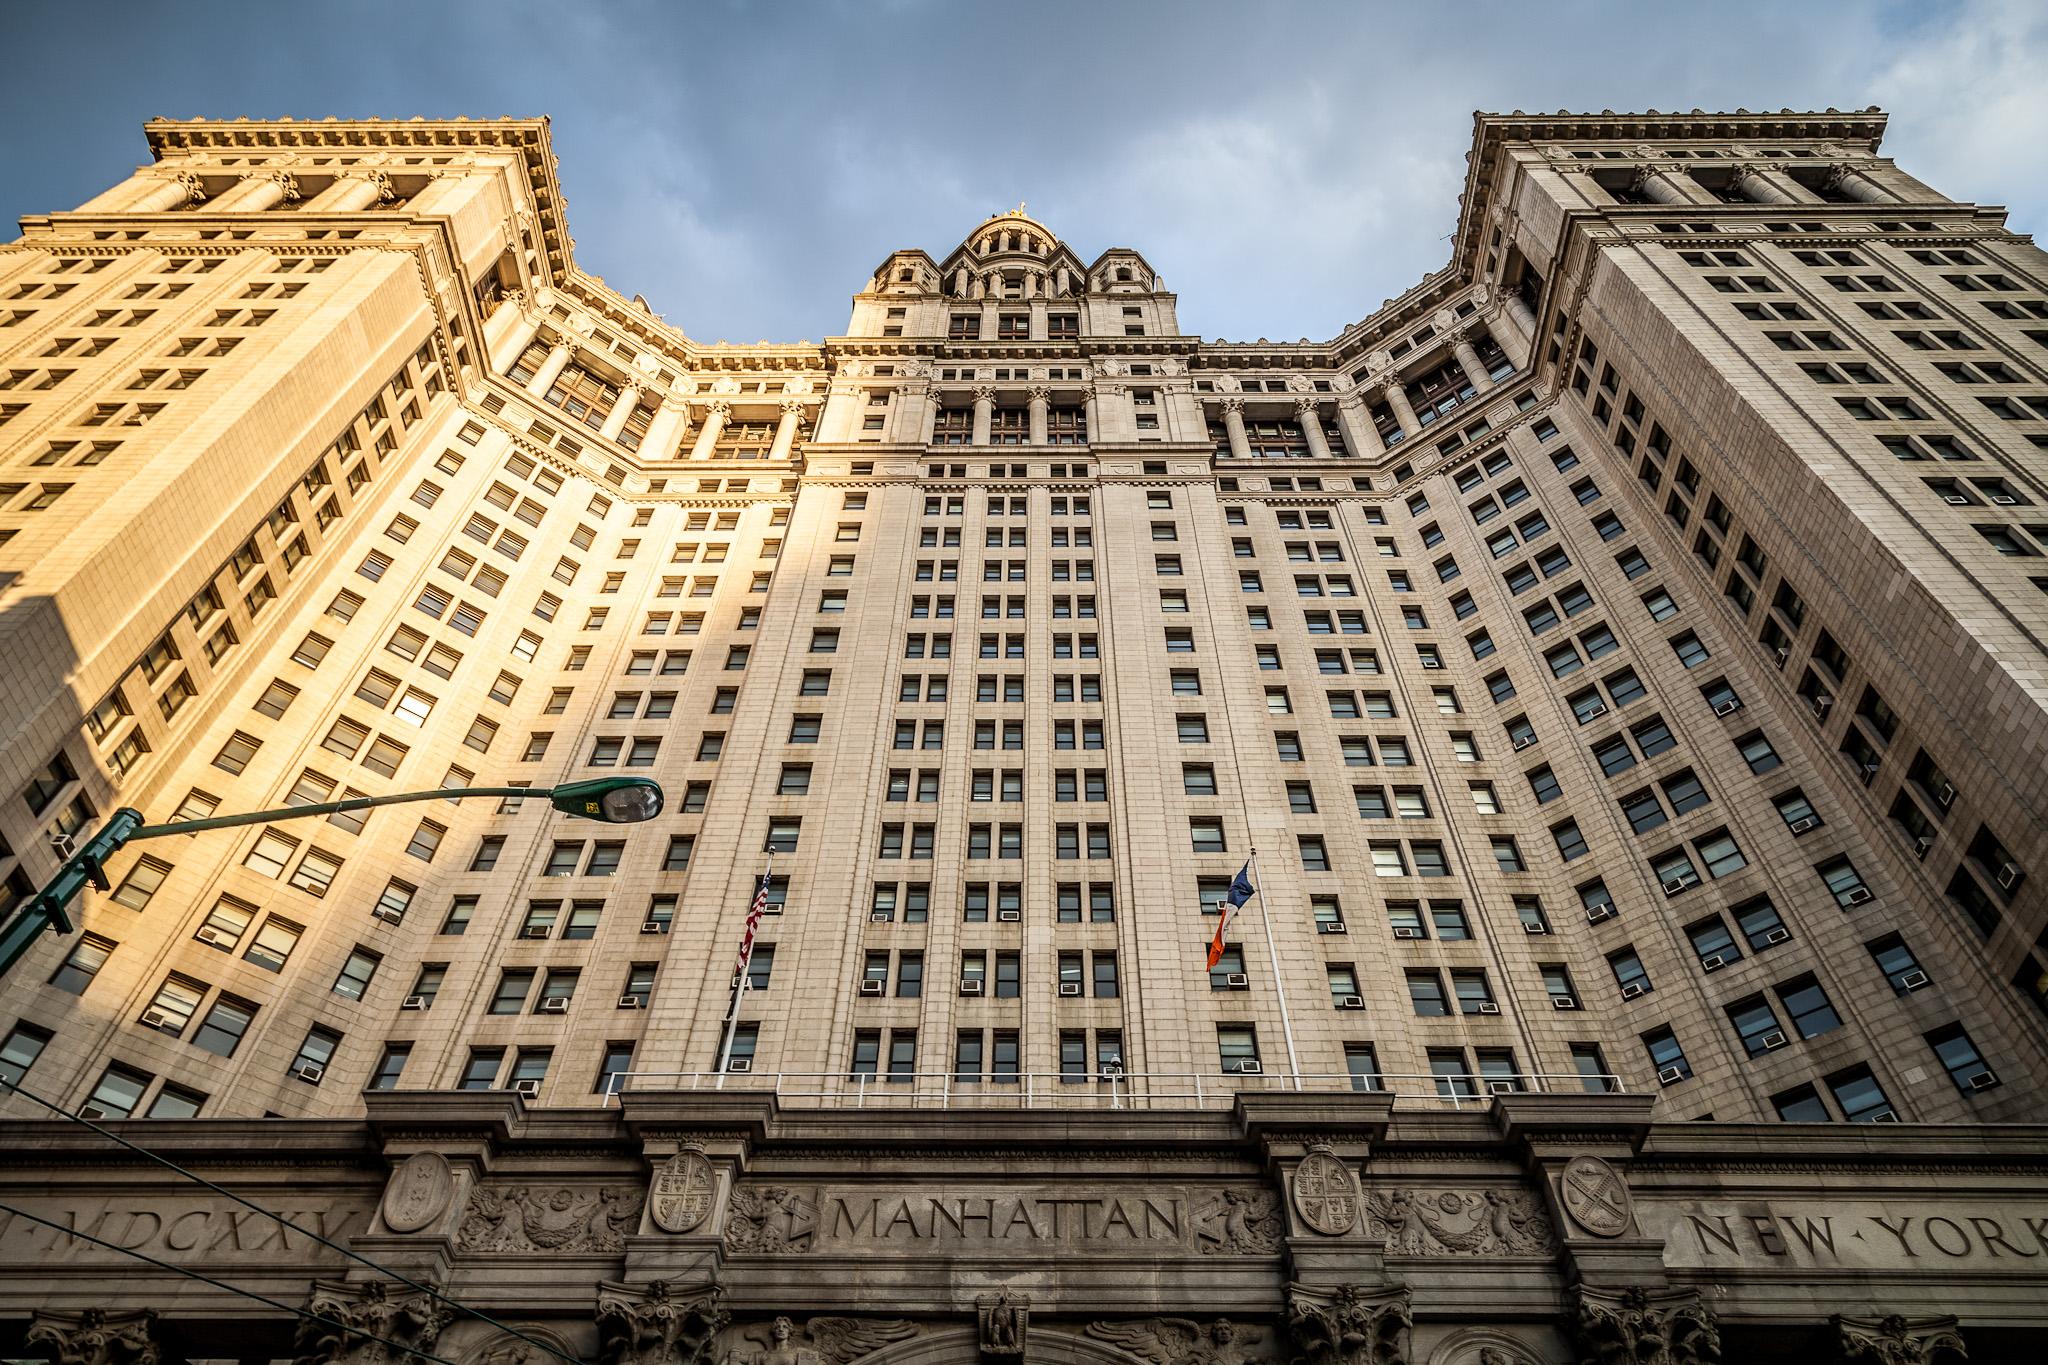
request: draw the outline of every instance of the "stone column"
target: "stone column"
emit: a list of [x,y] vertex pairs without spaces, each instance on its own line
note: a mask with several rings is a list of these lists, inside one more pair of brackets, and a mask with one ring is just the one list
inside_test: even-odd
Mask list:
[[503,375],[537,335],[541,324],[538,318],[527,314],[524,301],[516,292],[508,295],[503,304],[484,324],[485,344],[492,372]]
[[965,298],[969,296],[971,274],[966,266],[962,265],[955,270],[953,292],[956,297]]
[[305,208],[310,211],[341,213],[366,209],[377,203],[394,197],[388,178],[380,170],[354,173],[340,177],[309,201]]
[[1366,408],[1365,396],[1361,390],[1355,390],[1338,403],[1338,418],[1350,453],[1354,458],[1369,459],[1385,454],[1385,447]]
[[296,179],[288,173],[282,171],[246,177],[216,201],[215,207],[226,211],[245,212],[261,212],[287,200],[300,200],[300,194]]
[[1507,315],[1533,347],[1538,319],[1518,291],[1512,288],[1503,290],[1503,302]]
[[153,178],[145,192],[133,203],[121,207],[118,211],[134,213],[166,212],[191,204],[204,203],[207,197],[199,177],[190,173],[181,173],[160,178]]
[[731,405],[723,401],[713,401],[707,405],[704,419],[691,451],[691,460],[703,460],[711,458],[713,449],[731,414]]
[[1829,189],[1837,189],[1853,201],[1865,203],[1885,203],[1896,202],[1894,196],[1848,164],[1838,164],[1829,171],[1825,184]]
[[983,386],[973,389],[974,414],[971,444],[978,446],[990,445],[995,392],[992,387]]
[[1056,296],[1065,297],[1071,293],[1071,277],[1068,267],[1061,265],[1054,273],[1054,284]]
[[1787,204],[1795,202],[1791,195],[1781,188],[1760,168],[1751,166],[1738,166],[1733,170],[1730,180],[1731,188],[1753,202],[1767,204]]
[[642,393],[641,385],[629,382],[622,390],[612,409],[607,414],[600,428],[600,436],[607,439],[616,439],[623,428],[627,419],[639,404]]
[[925,394],[923,402],[923,412],[920,424],[920,444],[929,447],[935,439],[936,424],[942,403],[942,395],[938,390],[932,389]]
[[1330,458],[1331,452],[1321,424],[1320,406],[1315,400],[1305,397],[1296,400],[1295,415],[1303,431],[1311,456],[1319,458]]
[[1232,458],[1248,460],[1251,456],[1242,414],[1243,399],[1233,396],[1222,399],[1221,407]]
[[1473,343],[1476,325],[1468,322],[1458,327],[1452,334],[1452,344],[1455,357],[1476,391],[1483,392],[1493,386],[1493,381],[1481,361]]
[[1421,429],[1421,424],[1405,392],[1405,386],[1397,373],[1391,373],[1383,377],[1382,382],[1385,396],[1402,429],[1405,438],[1414,438]]
[[786,460],[790,458],[803,410],[803,403],[797,399],[786,399],[781,403],[780,414],[768,458],[772,460]]
[[687,425],[688,409],[687,401],[676,394],[667,394],[661,399],[640,450],[642,457],[649,460],[665,460],[674,458],[684,429]]
[[1049,411],[1050,389],[1041,386],[1032,388],[1029,392],[1029,440],[1032,445],[1041,446],[1047,444],[1049,431]]
[[1086,439],[1090,446],[1100,441],[1099,412],[1096,388],[1091,385],[1084,392],[1084,415],[1086,426]]
[[558,341],[554,345],[544,363],[525,387],[530,394],[538,398],[544,398],[548,390],[569,364],[573,357],[573,346],[565,341]]
[[1657,169],[1646,166],[1638,169],[1631,182],[1631,188],[1656,203],[1670,205],[1686,205],[1695,201],[1669,176]]

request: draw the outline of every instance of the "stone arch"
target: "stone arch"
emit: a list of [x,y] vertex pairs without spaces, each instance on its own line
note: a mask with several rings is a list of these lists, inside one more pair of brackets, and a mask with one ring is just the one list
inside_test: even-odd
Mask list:
[[1546,1365],[1546,1358],[1510,1332],[1490,1326],[1472,1326],[1455,1329],[1443,1338],[1427,1358],[1426,1365]]
[[[979,1356],[978,1332],[974,1328],[958,1327],[929,1332],[886,1346],[859,1359],[854,1365],[971,1365]],[[1034,1325],[1028,1329],[1028,1359],[1035,1365],[1145,1365],[1134,1357],[1103,1342],[1051,1328]]]
[[[552,1357],[510,1333],[472,1318],[452,1324],[443,1334],[435,1352],[457,1365],[559,1365],[559,1357]],[[521,1322],[512,1324],[522,1334],[573,1359],[589,1359],[597,1346],[596,1329],[566,1334],[555,1326]]]

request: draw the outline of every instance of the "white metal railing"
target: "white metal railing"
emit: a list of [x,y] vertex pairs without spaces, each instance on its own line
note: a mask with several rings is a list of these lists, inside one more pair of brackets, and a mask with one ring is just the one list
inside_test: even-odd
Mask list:
[[632,1071],[613,1074],[606,1104],[621,1093],[768,1092],[790,1105],[939,1109],[960,1108],[1059,1109],[1229,1109],[1239,1093],[1391,1093],[1396,1110],[1486,1109],[1498,1093],[1625,1093],[1619,1076],[1573,1073],[1520,1073],[1511,1078],[1446,1077],[1433,1074],[1237,1072],[1132,1073],[1117,1071],[984,1073],[978,1076],[950,1071],[802,1073],[738,1070],[726,1073]]

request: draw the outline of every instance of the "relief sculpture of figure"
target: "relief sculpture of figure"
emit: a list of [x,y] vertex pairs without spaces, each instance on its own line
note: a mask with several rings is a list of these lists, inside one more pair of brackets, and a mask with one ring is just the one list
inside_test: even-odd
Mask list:
[[771,1322],[738,1328],[721,1359],[721,1365],[842,1365],[916,1333],[915,1325],[903,1319],[871,1319],[837,1316],[821,1316],[808,1319],[800,1330],[789,1316],[776,1316]]
[[1193,1217],[1203,1254],[1259,1254],[1278,1250],[1281,1239],[1281,1218],[1271,1193],[1224,1190]]
[[1264,1333],[1258,1328],[1242,1328],[1228,1319],[1218,1318],[1205,1329],[1193,1319],[1162,1317],[1125,1322],[1098,1322],[1087,1325],[1087,1334],[1112,1343],[1152,1365],[1246,1365],[1254,1358],[1246,1346],[1256,1344]]

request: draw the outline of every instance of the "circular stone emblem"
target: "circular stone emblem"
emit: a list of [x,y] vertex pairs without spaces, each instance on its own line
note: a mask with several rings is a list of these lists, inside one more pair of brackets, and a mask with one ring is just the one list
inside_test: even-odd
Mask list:
[[437,1153],[414,1153],[397,1167],[389,1181],[381,1206],[381,1213],[386,1226],[394,1233],[407,1234],[419,1231],[440,1218],[452,1201],[455,1183],[452,1170],[445,1158]]
[[711,1211],[717,1180],[716,1173],[703,1152],[685,1148],[656,1168],[653,1177],[650,1200],[653,1222],[664,1231],[673,1234],[687,1233],[702,1224]]
[[1618,1237],[1627,1231],[1631,1217],[1632,1201],[1625,1179],[1606,1162],[1596,1157],[1581,1155],[1568,1160],[1559,1177],[1561,1203],[1570,1219],[1588,1234],[1605,1238]]
[[1357,1180],[1350,1168],[1327,1147],[1317,1146],[1308,1153],[1294,1171],[1292,1179],[1292,1197],[1297,1214],[1308,1227],[1321,1234],[1335,1236],[1351,1232],[1361,1212],[1362,1200]]

